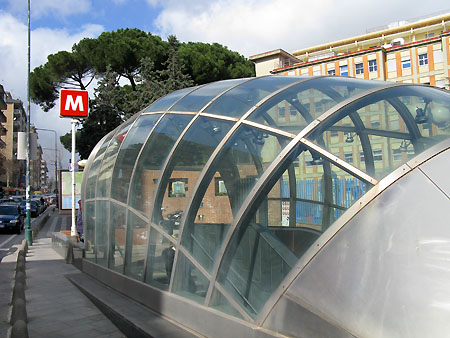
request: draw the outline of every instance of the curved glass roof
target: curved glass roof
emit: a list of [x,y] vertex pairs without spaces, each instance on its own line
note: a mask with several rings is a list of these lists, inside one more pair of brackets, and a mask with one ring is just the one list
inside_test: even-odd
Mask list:
[[387,175],[418,154],[450,136],[450,96],[448,92],[427,86],[369,81],[337,77],[296,77],[269,76],[223,81],[177,91],[160,99],[104,137],[92,152],[85,170],[83,188],[86,259],[145,283],[150,287],[174,293],[203,305],[252,322],[257,322],[268,300],[281,296],[280,283],[289,284],[290,271],[323,233],[361,197]]

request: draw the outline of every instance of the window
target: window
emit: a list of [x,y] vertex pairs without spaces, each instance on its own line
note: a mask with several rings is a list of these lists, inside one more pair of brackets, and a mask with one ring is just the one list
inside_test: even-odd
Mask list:
[[357,75],[364,74],[364,70],[363,63],[357,63],[359,64],[355,64],[355,71]]
[[430,33],[426,33],[425,35],[425,39],[433,38],[434,36],[434,32]]
[[226,196],[227,194],[227,190],[223,179],[219,177],[216,177],[215,180],[215,196]]
[[286,108],[284,107],[278,107],[279,111],[278,114],[279,112],[279,117],[281,118],[285,118],[286,116]]
[[371,128],[374,129],[380,129],[380,127],[381,125],[379,120],[373,120],[375,121],[371,121]]
[[348,66],[346,65],[342,65],[344,66],[340,66],[340,75],[343,76],[348,76]]
[[188,179],[186,178],[176,178],[174,179],[170,179],[169,183],[169,187],[168,196],[171,197],[185,197],[187,196],[188,186]]
[[376,72],[377,70],[377,60],[369,60],[369,72]]
[[344,155],[344,160],[349,163],[353,163],[353,153],[351,152],[345,152]]
[[380,149],[376,149],[378,150],[373,150],[373,157],[375,162],[380,161],[382,161],[382,150]]
[[425,54],[419,54],[419,66],[429,65],[428,64],[428,57],[427,53],[423,53]]
[[398,161],[402,160],[402,151],[399,149],[394,148],[393,151],[393,159],[394,161]]
[[331,69],[329,70],[328,71],[328,75],[335,75],[335,69]]
[[297,109],[295,107],[291,105],[289,109],[291,117],[292,116],[296,116],[297,114]]
[[316,102],[315,105],[315,111],[316,115],[318,113],[322,113],[323,111],[323,106],[321,102]]
[[411,68],[411,64],[410,57],[408,56],[404,57],[402,57],[401,60],[402,69],[404,69]]
[[360,162],[364,162],[365,160],[364,152],[362,151],[360,151]]

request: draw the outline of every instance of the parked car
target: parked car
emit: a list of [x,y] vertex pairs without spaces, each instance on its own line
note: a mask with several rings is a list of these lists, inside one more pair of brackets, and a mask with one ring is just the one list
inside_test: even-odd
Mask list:
[[[37,201],[31,200],[30,203],[30,213],[31,217],[37,217],[40,213],[40,207]],[[25,215],[26,213],[26,201],[22,201],[20,205],[20,207],[22,215]]]
[[5,203],[0,205],[0,229],[5,230],[12,230],[18,234],[20,234],[21,230],[23,229],[24,225],[23,215],[21,213],[20,207],[14,203],[9,204]]

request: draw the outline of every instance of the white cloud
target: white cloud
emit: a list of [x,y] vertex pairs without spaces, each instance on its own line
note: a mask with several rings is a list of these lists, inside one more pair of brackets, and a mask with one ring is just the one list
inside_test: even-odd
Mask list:
[[[27,65],[28,61],[27,54],[27,25],[19,21],[11,15],[0,11],[0,31],[4,33],[0,35],[0,82],[6,91],[10,91],[14,97],[23,101],[26,110],[27,94]],[[44,28],[39,28],[31,32],[31,70],[40,65],[45,63],[49,54],[55,53],[61,50],[71,50],[73,44],[85,37],[94,37],[99,35],[103,31],[103,27],[98,25],[87,25],[80,28],[79,32],[71,34],[64,30],[55,30]],[[37,128],[55,129],[58,133],[58,137],[70,131],[70,120],[59,118],[59,108],[57,107],[48,112],[44,112],[37,106],[32,103],[31,112],[31,121]],[[54,148],[54,133],[39,132],[39,141],[42,146],[48,148]],[[66,162],[69,156],[65,150],[61,150]]]
[[160,36],[164,38],[173,33],[182,41],[218,42],[246,56],[274,49],[282,48],[290,52],[302,48],[362,34],[369,28],[388,24],[392,22],[417,17],[447,9],[449,5],[447,0],[437,0],[425,3],[419,1],[401,0],[394,2],[387,0],[379,0],[376,6],[372,6],[368,1],[350,0],[335,1],[331,0],[313,1],[299,1],[287,2],[283,0],[228,0],[187,2],[183,0],[146,0],[153,5],[159,5],[162,9],[156,21]]

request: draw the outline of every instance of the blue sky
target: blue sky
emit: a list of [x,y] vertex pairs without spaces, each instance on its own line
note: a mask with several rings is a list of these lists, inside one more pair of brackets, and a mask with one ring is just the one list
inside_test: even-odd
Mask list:
[[[359,0],[327,0],[305,1],[266,0],[63,0],[31,0],[31,59],[32,69],[45,63],[48,55],[63,50],[70,50],[73,44],[86,37],[96,37],[103,32],[124,28],[139,28],[166,39],[172,33],[181,41],[217,42],[247,57],[266,51],[281,48],[289,52],[327,42],[364,34],[367,29],[450,10],[450,2],[443,0],[424,1],[420,0],[379,0],[375,1]],[[27,0],[0,0],[0,84],[16,98],[26,101],[27,37]],[[32,105],[31,120],[38,128],[56,129],[59,137],[70,131],[70,120],[58,118],[58,107],[45,114],[38,106]],[[54,140],[51,133],[41,133],[38,140],[43,147],[52,148]],[[61,148],[63,167],[67,165],[69,154]],[[47,157],[52,158],[55,154],[49,153]]]

